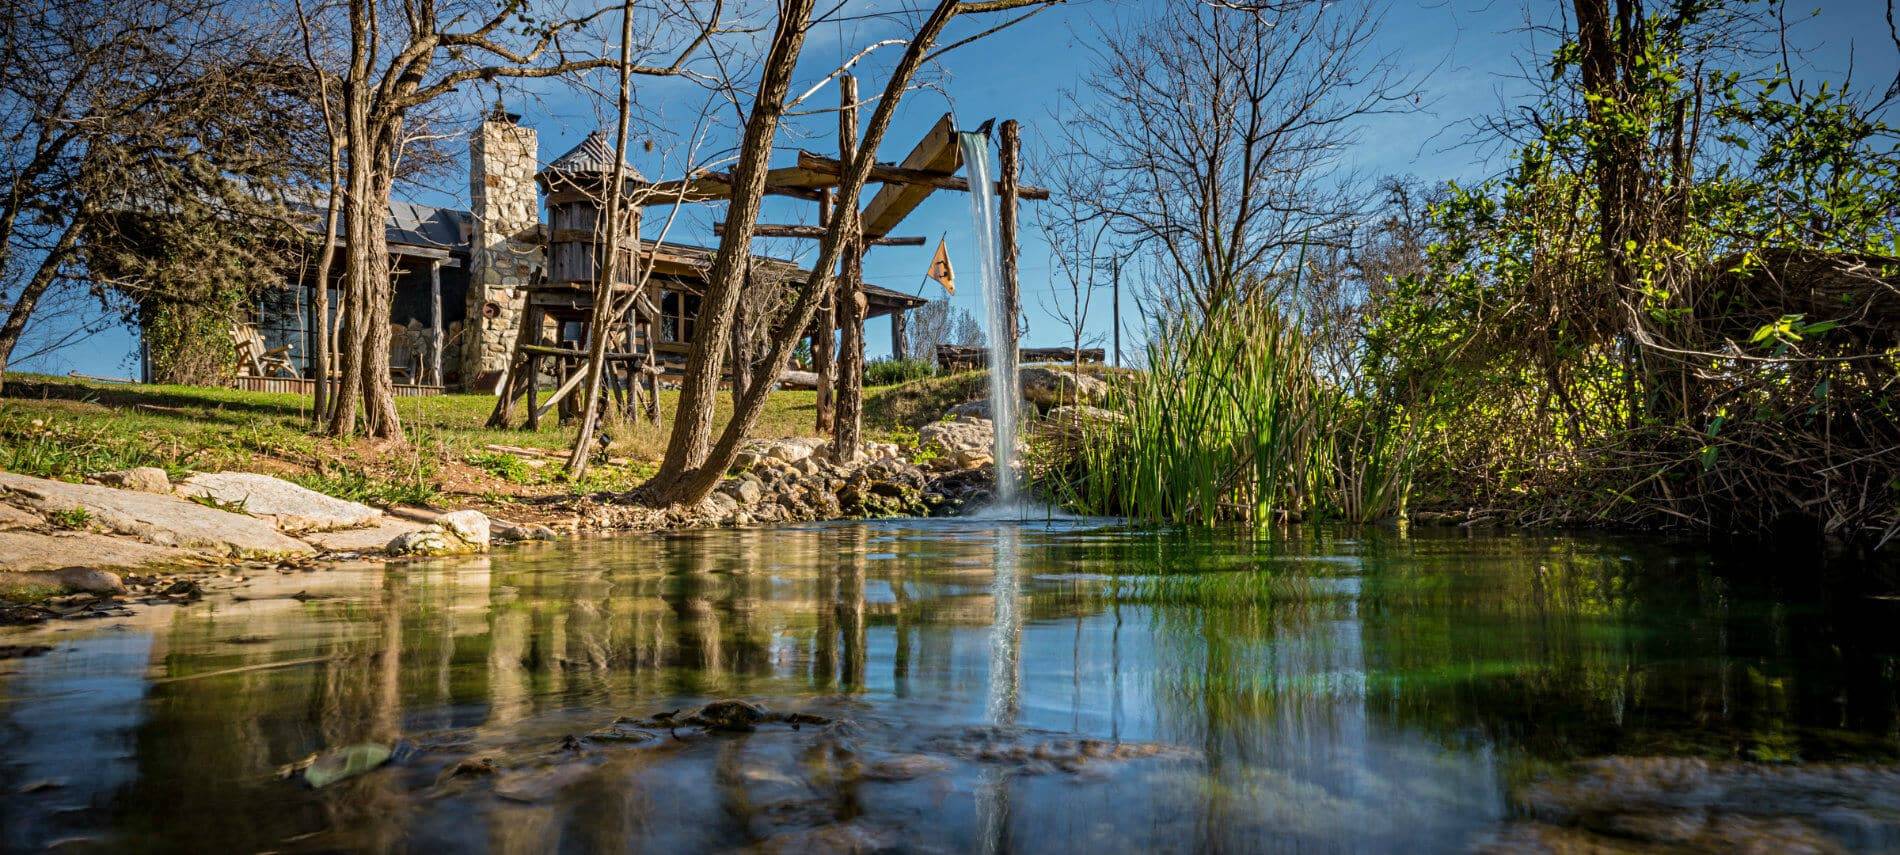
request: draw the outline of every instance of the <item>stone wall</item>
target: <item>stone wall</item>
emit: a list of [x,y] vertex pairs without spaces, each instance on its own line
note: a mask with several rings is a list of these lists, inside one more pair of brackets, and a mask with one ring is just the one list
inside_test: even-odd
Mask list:
[[537,132],[504,119],[490,118],[472,135],[470,155],[470,192],[473,228],[463,375],[470,390],[491,390],[496,378],[506,369],[523,300],[521,290],[543,265],[543,253],[533,234],[539,227],[539,204],[534,176],[537,166]]

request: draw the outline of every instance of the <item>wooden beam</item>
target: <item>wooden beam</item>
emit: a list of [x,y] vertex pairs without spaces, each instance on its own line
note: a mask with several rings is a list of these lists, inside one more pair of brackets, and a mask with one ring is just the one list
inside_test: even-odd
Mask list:
[[[863,235],[867,238],[879,238],[889,233],[936,189],[933,185],[888,183],[883,185],[864,209],[861,219]],[[954,173],[962,162],[951,117],[947,112],[938,120],[900,164],[901,168],[949,176]]]
[[[970,192],[970,185],[965,178],[880,163],[873,165],[870,180],[887,184],[904,184],[925,185],[938,189]],[[843,165],[840,160],[801,150],[799,157],[799,167],[812,172],[835,176],[842,171]],[[1051,198],[1048,189],[1027,185],[1018,185],[1017,194],[1020,199],[1045,200]],[[1003,191],[1000,180],[992,189],[1000,195]]]
[[[753,232],[757,237],[823,239],[827,229],[817,226],[794,225],[758,225]],[[867,245],[888,246],[924,246],[926,239],[921,236],[908,236],[906,237],[886,237],[871,241],[866,241]],[[714,226],[714,235],[724,235],[725,223],[716,222]]]
[[[676,201],[694,202],[727,199],[731,196],[732,177],[729,172],[707,172],[690,178],[659,182],[641,186],[632,191],[631,196],[641,206],[671,205]],[[768,171],[765,193],[815,201],[820,188],[836,184],[838,179],[809,173],[793,166]]]

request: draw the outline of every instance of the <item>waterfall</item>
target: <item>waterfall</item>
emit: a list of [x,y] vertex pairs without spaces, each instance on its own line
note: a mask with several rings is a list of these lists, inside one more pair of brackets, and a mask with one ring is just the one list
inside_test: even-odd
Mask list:
[[968,168],[972,217],[980,259],[980,279],[987,310],[986,322],[990,364],[989,378],[991,409],[994,431],[995,507],[1008,510],[1017,504],[1020,490],[1014,462],[1018,402],[1019,398],[1015,341],[1006,339],[1005,332],[1010,326],[1012,307],[1004,305],[1001,279],[994,163],[987,134],[978,132],[961,132],[958,137],[963,159]]

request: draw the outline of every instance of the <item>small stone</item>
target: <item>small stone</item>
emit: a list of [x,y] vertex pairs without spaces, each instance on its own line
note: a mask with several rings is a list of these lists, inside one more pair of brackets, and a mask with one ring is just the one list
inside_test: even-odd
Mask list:
[[143,492],[169,495],[173,488],[165,471],[157,467],[136,467],[124,470],[98,473],[88,476],[87,480],[91,483],[112,487]]
[[762,484],[758,479],[749,477],[736,480],[731,486],[729,493],[740,505],[751,505],[757,503],[761,497],[763,488]]

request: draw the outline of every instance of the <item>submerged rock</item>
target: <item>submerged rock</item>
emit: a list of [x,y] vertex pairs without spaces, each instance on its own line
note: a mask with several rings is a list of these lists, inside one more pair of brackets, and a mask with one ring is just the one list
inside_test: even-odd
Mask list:
[[314,790],[373,771],[389,762],[395,754],[390,746],[377,743],[360,743],[313,756],[279,770],[280,777],[287,778],[300,775],[302,781]]
[[658,713],[646,719],[622,719],[616,723],[644,728],[672,730],[682,727],[698,727],[708,731],[735,732],[752,732],[761,724],[775,723],[788,724],[795,730],[806,724],[829,724],[832,720],[826,717],[802,712],[774,712],[757,703],[734,699],[713,701],[689,711],[672,711]]
[[1668,757],[1609,757],[1579,763],[1567,773],[1533,783],[1516,794],[1528,817],[1504,830],[1488,845],[1491,851],[1515,851],[1528,841],[1551,851],[1614,851],[1613,846],[1629,843],[1704,851],[1815,852],[1889,848],[1900,841],[1900,767],[1863,764],[1777,765]]

